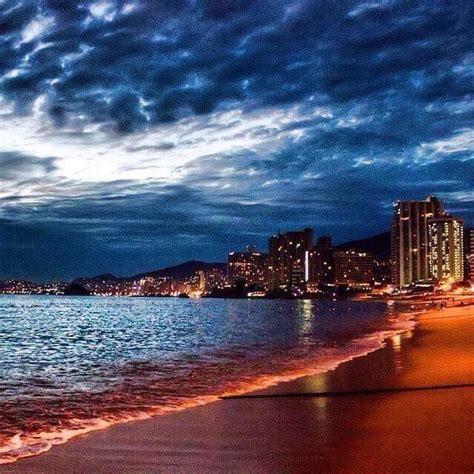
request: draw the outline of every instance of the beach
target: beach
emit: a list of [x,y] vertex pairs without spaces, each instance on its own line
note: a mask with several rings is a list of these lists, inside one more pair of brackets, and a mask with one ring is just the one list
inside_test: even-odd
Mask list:
[[39,456],[23,459],[13,464],[2,466],[0,472],[34,473],[43,472],[380,472],[472,472],[474,468],[474,418],[474,305],[466,305],[438,310],[429,310],[418,315],[416,329],[388,339],[385,347],[340,365],[335,370],[285,383],[241,397],[231,398],[146,420],[121,424],[74,439]]

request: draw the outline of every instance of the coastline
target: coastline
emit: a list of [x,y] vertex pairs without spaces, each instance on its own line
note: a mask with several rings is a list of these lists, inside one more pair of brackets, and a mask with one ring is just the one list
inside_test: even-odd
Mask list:
[[[152,418],[148,420],[125,423],[72,440],[39,456],[21,459],[15,463],[0,467],[0,472],[117,472],[117,467],[126,472],[172,471],[189,472],[252,470],[256,472],[280,471],[301,472],[317,466],[322,470],[386,470],[390,468],[440,468],[443,460],[450,471],[471,472],[474,462],[467,446],[469,439],[466,416],[474,402],[467,400],[467,388],[454,387],[433,391],[427,390],[361,394],[361,389],[369,392],[382,388],[426,387],[474,382],[474,371],[466,358],[469,341],[473,328],[474,306],[464,306],[417,314],[418,325],[415,330],[391,338],[383,348],[341,364],[335,370],[286,382],[251,393],[262,398],[236,397]],[[459,414],[461,399],[465,410],[463,417],[456,417],[456,430],[461,436],[446,439],[446,430],[451,424],[446,416],[439,417],[431,441],[436,441],[435,431],[455,455],[446,456],[435,464],[429,455],[413,452],[415,433],[410,422],[418,422],[419,428],[428,432],[431,421],[420,419],[416,412],[421,406],[426,412],[444,407],[445,411]],[[364,456],[363,443],[366,449],[384,436],[392,440],[382,451],[384,455]],[[390,409],[401,418],[392,420],[395,432],[389,431]],[[394,458],[389,446],[404,446]],[[407,427],[409,436],[401,436],[401,425]],[[405,407],[417,405],[411,414]],[[344,396],[334,396],[334,392],[347,392]],[[454,390],[457,396],[453,397],[446,393]]]

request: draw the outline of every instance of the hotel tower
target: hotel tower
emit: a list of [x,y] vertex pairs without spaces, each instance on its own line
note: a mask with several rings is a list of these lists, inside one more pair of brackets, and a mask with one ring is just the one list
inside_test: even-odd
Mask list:
[[467,237],[468,242],[467,244],[468,246],[467,250],[468,258],[468,269],[469,271],[467,275],[467,279],[472,283],[474,283],[474,229],[470,229],[468,235],[468,239]]
[[464,276],[463,241],[463,223],[462,219],[447,215],[433,219],[428,223],[429,229],[430,247],[429,260],[431,277],[438,281],[446,281],[450,280],[457,281],[462,281]]
[[274,235],[269,240],[269,266],[270,288],[274,289],[279,288],[284,288],[302,292],[306,289],[307,283],[311,280],[312,274],[312,266],[311,257],[313,249],[312,241],[313,237],[312,229],[307,228],[300,231],[295,231]]
[[398,201],[394,203],[394,211],[391,232],[391,249],[392,283],[399,287],[420,281],[431,279],[430,262],[429,229],[429,222],[433,219],[443,216],[443,203],[437,198],[431,196],[421,201]]

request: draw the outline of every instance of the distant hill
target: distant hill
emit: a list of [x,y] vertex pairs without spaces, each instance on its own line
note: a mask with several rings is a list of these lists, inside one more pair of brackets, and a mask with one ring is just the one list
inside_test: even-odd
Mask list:
[[81,277],[77,278],[72,281],[72,284],[83,285],[88,285],[86,284],[92,282],[109,281],[113,281],[124,280],[121,278],[119,278],[110,273],[105,273],[92,277]]
[[91,278],[90,279],[90,280],[107,281],[113,281],[118,279],[116,276],[110,273],[104,273]]
[[131,279],[139,279],[145,277],[169,277],[177,279],[184,279],[192,276],[199,271],[208,271],[212,269],[216,269],[226,272],[226,263],[220,262],[212,262],[196,261],[192,260],[184,263],[150,272],[142,273],[133,276]]
[[145,277],[153,277],[157,278],[161,277],[165,277],[177,279],[185,279],[192,276],[199,271],[208,271],[212,269],[216,269],[221,271],[226,272],[226,263],[220,262],[215,262],[193,261],[195,260],[176,265],[148,272],[138,274],[128,277],[117,277],[111,273],[106,273],[92,277],[80,277],[73,280],[72,284],[83,285],[87,286],[90,283],[104,281],[123,281],[138,280]]
[[114,275],[111,274],[113,273],[103,273],[102,275],[98,275],[94,277],[91,278],[94,280],[105,280],[109,281],[114,280],[118,280],[118,278]]
[[349,241],[336,246],[337,249],[346,249],[353,248],[364,251],[373,253],[377,258],[384,260],[388,260],[390,257],[390,232],[386,232],[384,233],[378,234],[371,237],[357,240]]

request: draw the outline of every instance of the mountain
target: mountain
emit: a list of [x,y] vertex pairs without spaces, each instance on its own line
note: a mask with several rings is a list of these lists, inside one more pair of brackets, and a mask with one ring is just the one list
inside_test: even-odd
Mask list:
[[215,269],[225,272],[226,270],[226,263],[220,262],[214,262],[194,261],[195,260],[153,271],[135,275],[130,279],[139,279],[145,277],[169,277],[177,279],[184,279],[192,276],[199,271],[207,271]]
[[378,234],[371,237],[357,240],[349,241],[336,246],[336,249],[345,249],[354,248],[359,250],[373,253],[377,257],[382,260],[389,260],[391,251],[390,238],[390,232],[386,232],[384,233]]
[[113,281],[118,279],[116,276],[110,273],[104,273],[91,278],[90,279],[90,280],[107,281]]
[[119,278],[114,275],[110,273],[106,273],[91,277],[79,277],[75,279],[70,283],[80,285],[86,285],[89,283],[106,281],[109,282],[121,280],[124,280],[121,278]]
[[117,277],[111,273],[106,273],[92,277],[80,277],[73,280],[72,284],[82,285],[86,286],[92,283],[104,281],[109,282],[121,282],[138,280],[145,277],[153,277],[157,278],[162,277],[167,277],[179,280],[191,277],[198,271],[208,271],[214,269],[216,269],[225,273],[226,271],[226,263],[219,262],[189,261],[181,264],[143,273],[138,274],[128,277]]

